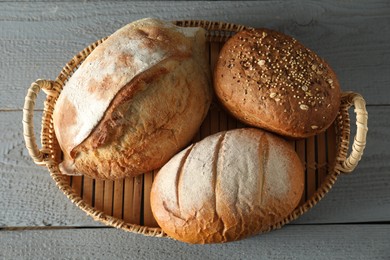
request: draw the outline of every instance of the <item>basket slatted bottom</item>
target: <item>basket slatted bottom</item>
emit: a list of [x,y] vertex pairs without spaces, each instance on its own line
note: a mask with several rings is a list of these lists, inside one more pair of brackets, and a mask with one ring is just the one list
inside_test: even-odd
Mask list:
[[[127,178],[122,180],[110,181],[97,180],[82,176],[72,176],[68,178],[71,187],[86,203],[107,214],[123,220],[128,223],[143,225],[150,227],[156,227],[158,226],[153,216],[150,205],[150,192],[154,177],[157,171],[153,171],[133,178]],[[335,143],[336,137],[334,124],[327,131],[316,136],[305,139],[293,141],[289,141],[290,145],[294,147],[304,165],[305,171],[305,190],[300,203],[300,206],[310,199],[333,168],[335,161],[336,147]],[[214,109],[210,109],[210,111],[196,136],[193,141],[197,141],[217,132],[246,126],[236,120],[221,110]]]
[[[128,223],[137,224],[152,227],[158,226],[153,216],[150,205],[150,192],[154,177],[157,171],[153,171],[133,178],[128,178],[116,181],[109,181],[97,180],[82,176],[78,176],[66,177],[70,185],[75,192],[88,204],[108,215],[121,219]],[[336,153],[336,138],[335,127],[333,124],[327,131],[316,136],[304,139],[289,142],[296,150],[305,168],[305,191],[300,203],[300,206],[310,199],[323,182],[328,174],[334,169]],[[221,131],[244,127],[245,125],[232,117],[219,107],[218,103],[214,101],[211,106],[208,114],[193,141],[196,142],[210,135]],[[223,43],[210,39],[208,56],[211,68],[215,67],[214,66]]]

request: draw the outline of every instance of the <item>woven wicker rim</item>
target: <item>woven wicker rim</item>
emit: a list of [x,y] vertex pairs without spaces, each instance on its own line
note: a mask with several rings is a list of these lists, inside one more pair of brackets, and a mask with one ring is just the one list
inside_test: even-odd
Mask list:
[[[57,140],[55,136],[52,117],[55,103],[65,82],[73,73],[87,56],[101,43],[107,38],[103,38],[87,47],[69,61],[62,70],[55,81],[40,79],[31,84],[26,96],[23,112],[23,126],[25,143],[30,155],[36,164],[46,166],[59,189],[75,204],[94,219],[108,225],[128,231],[151,236],[163,237],[167,235],[159,228],[143,226],[126,222],[97,210],[87,203],[77,194],[73,190],[59,169],[57,160],[61,152],[58,148]],[[362,96],[353,92],[343,92],[342,101],[338,115],[335,121],[336,129],[336,142],[337,148],[335,165],[332,172],[328,173],[325,179],[310,199],[296,209],[288,216],[278,223],[270,227],[268,231],[279,228],[296,219],[318,203],[332,187],[340,173],[348,173],[353,171],[362,157],[366,142],[368,114],[366,110],[365,102]],[[194,20],[175,21],[175,25],[187,27],[204,27],[208,32],[208,41],[224,42],[233,34],[249,27],[229,23]],[[44,106],[41,129],[41,150],[37,146],[33,125],[33,117],[36,98],[41,89],[47,94]],[[350,121],[348,111],[351,106],[355,107],[357,131],[348,157],[350,134]]]

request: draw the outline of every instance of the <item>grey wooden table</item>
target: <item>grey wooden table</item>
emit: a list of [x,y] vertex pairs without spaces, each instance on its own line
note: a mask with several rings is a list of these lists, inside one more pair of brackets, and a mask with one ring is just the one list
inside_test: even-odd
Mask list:
[[[90,259],[166,259],[273,259],[277,258],[300,259],[390,259],[390,25],[390,1],[311,1],[285,2],[281,1],[231,2],[61,2],[54,1],[24,2],[0,2],[0,140],[0,258],[9,259],[83,258]],[[21,121],[24,98],[29,85],[38,78],[54,79],[66,62],[91,42],[108,35],[127,23],[143,17],[154,17],[171,20],[186,19],[217,20],[259,27],[267,27],[279,30],[295,37],[328,61],[337,73],[343,89],[361,93],[366,98],[369,115],[369,130],[365,154],[357,169],[350,175],[341,176],[332,190],[317,206],[296,221],[277,231],[222,245],[193,246],[167,239],[146,237],[107,227],[93,221],[74,205],[57,189],[45,168],[35,166],[24,147]],[[39,127],[39,115],[42,110],[44,97],[40,97],[37,106],[36,126]]]

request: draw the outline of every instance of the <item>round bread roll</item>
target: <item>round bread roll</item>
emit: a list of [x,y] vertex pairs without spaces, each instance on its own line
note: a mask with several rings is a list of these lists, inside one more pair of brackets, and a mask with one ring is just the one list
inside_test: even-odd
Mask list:
[[296,138],[303,138],[317,134],[327,129],[334,120],[339,109],[341,97],[339,83],[334,72],[326,62],[293,38],[278,32],[266,29],[249,29],[238,33],[226,42],[221,51],[215,68],[214,83],[215,91],[221,103],[233,116],[250,125],[266,129],[285,136]]
[[165,163],[176,153],[188,144],[197,131],[207,113],[211,100],[210,72],[206,57],[206,45],[205,30],[200,28],[183,28],[175,26],[171,23],[152,19],[143,19],[127,25],[114,33],[91,53],[66,83],[55,105],[53,118],[55,132],[64,155],[60,168],[63,173],[72,175],[81,174],[100,179],[116,179],[139,174],[161,167]]
[[217,243],[237,240],[266,230],[286,217],[297,207],[304,189],[304,170],[300,160],[290,145],[279,137],[259,129],[243,128],[220,133],[210,136],[180,152],[161,168],[152,186],[151,195],[151,208],[155,218],[162,230],[175,239],[190,243]]

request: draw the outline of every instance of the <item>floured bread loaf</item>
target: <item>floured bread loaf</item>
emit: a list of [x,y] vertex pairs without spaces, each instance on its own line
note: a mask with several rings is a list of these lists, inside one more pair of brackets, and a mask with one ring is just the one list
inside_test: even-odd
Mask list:
[[274,224],[278,223],[286,217],[297,207],[304,189],[304,169],[296,153],[287,142],[272,134],[259,129],[247,128],[218,133],[190,146],[172,158],[167,164],[162,167],[154,181],[151,192],[151,208],[155,218],[163,231],[173,238],[190,243],[215,243],[232,241],[267,230]]
[[216,93],[221,103],[236,117],[247,124],[269,130],[282,135],[297,138],[303,138],[317,134],[327,129],[334,120],[339,110],[341,95],[338,81],[336,75],[327,63],[313,52],[291,37],[278,32],[266,29],[252,29],[239,32],[224,44],[215,68],[214,85]]
[[55,132],[64,155],[64,159],[60,166],[63,173],[70,174],[83,174],[96,178],[113,179],[136,175],[160,167],[189,142],[198,129],[208,110],[211,99],[209,68],[206,59],[205,30],[198,28],[183,28],[175,26],[171,23],[152,19],[143,19],[124,26],[113,34],[90,54],[65,85],[56,103],[53,116]]

